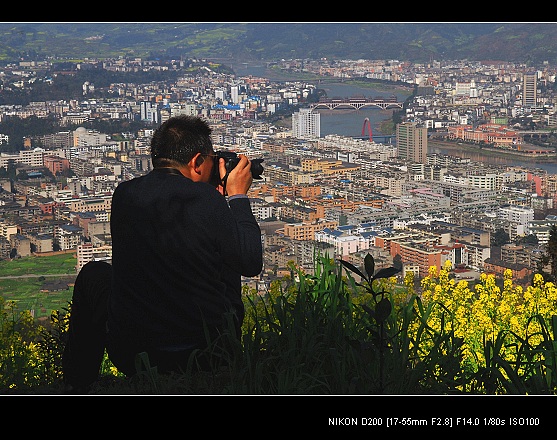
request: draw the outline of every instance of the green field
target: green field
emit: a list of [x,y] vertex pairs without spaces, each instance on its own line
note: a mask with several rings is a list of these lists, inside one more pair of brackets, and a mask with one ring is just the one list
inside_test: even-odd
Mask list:
[[7,301],[14,301],[19,311],[31,310],[35,318],[49,317],[52,311],[67,308],[72,295],[76,272],[75,268],[77,261],[73,252],[54,256],[32,256],[10,261],[0,261],[0,295]]

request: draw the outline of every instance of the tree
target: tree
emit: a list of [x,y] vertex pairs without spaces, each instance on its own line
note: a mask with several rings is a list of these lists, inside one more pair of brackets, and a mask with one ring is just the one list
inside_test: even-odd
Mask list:
[[16,180],[28,180],[29,178],[29,176],[26,170],[20,170],[17,175],[16,178]]
[[557,280],[557,225],[553,224],[550,229],[548,242],[546,246],[546,253],[549,259],[550,269],[550,274],[553,280]]
[[[537,265],[537,272],[543,276],[545,282],[555,282],[557,279],[557,225],[553,224],[550,229],[548,242],[545,247],[545,253],[541,257]],[[544,270],[549,266],[549,273]]]
[[393,267],[398,268],[396,269],[402,270],[403,264],[401,255],[397,253],[393,258]]
[[538,241],[539,243],[537,236],[534,234],[530,234],[520,238],[517,240],[517,244],[525,244],[538,245]]
[[497,229],[491,238],[492,245],[495,246],[500,246],[509,242],[510,238],[507,232],[500,228],[501,229]]

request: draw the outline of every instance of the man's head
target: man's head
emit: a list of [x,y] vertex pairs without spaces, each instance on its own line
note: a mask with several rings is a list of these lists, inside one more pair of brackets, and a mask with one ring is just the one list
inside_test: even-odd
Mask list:
[[198,117],[182,115],[180,116],[172,117],[165,122],[155,131],[151,140],[151,157],[154,168],[165,167],[182,167],[186,165],[199,153],[203,156],[214,154],[212,142],[210,135],[212,131],[206,121]]

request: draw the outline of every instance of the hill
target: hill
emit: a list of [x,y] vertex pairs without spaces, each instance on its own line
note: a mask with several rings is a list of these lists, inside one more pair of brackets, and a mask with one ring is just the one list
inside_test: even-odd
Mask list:
[[466,59],[481,61],[493,60],[537,64],[546,62],[557,65],[557,23],[551,23],[292,23],[167,23],[93,23],[70,22],[66,23],[0,23],[0,62],[13,62],[21,60],[36,60],[52,57],[60,59],[79,60],[85,58],[133,57],[212,58],[238,61],[287,59],[291,58],[382,59],[394,59],[421,62],[436,60]]

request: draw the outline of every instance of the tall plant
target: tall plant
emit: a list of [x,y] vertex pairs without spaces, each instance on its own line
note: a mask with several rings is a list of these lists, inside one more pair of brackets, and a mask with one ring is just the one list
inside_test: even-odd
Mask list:
[[[446,331],[443,325],[437,331],[426,324],[432,312],[432,307],[425,307],[419,297],[410,289],[406,291],[407,295],[394,301],[395,296],[393,276],[401,270],[394,267],[383,268],[375,272],[375,264],[372,256],[368,253],[364,259],[364,272],[347,261],[341,260],[341,264],[347,269],[348,281],[355,293],[363,291],[371,296],[371,303],[361,305],[363,312],[362,318],[371,337],[369,341],[364,340],[354,341],[362,354],[366,354],[368,359],[367,367],[377,366],[378,378],[376,393],[400,394],[445,393],[457,392],[465,380],[461,373],[460,362],[462,355],[462,339],[455,336],[454,331]],[[357,283],[352,275],[354,273],[362,279]],[[407,282],[413,284],[412,279]]]

